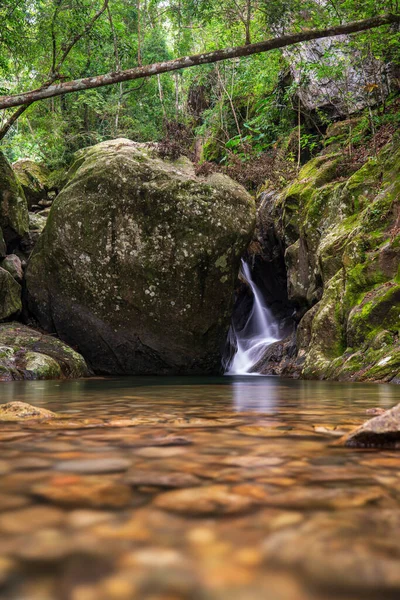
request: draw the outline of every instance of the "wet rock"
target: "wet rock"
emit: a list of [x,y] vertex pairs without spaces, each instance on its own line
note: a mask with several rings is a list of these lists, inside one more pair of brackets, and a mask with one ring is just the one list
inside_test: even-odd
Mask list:
[[229,325],[232,303],[232,290],[237,276],[239,259],[251,235],[255,219],[254,201],[244,189],[227,177],[214,173],[207,177],[197,176],[191,163],[186,159],[170,162],[159,158],[155,151],[127,140],[120,139],[101,143],[81,153],[72,171],[72,177],[53,205],[46,227],[30,259],[26,274],[29,307],[44,329],[57,332],[61,338],[77,347],[96,372],[110,374],[193,373],[219,372],[221,352]]
[[154,501],[155,506],[170,511],[186,515],[201,516],[211,516],[228,515],[244,513],[254,507],[255,503],[252,498],[233,493],[228,486],[220,485],[210,486],[191,488],[182,490],[167,492],[156,497]]
[[0,404],[0,421],[19,421],[23,420],[40,419],[38,420],[57,418],[57,414],[51,411],[41,408],[33,406],[23,402],[15,401],[4,404]]
[[[0,324],[0,380],[45,379],[74,378],[88,376],[90,372],[82,356],[56,338],[40,333],[17,322]],[[19,287],[8,273],[8,277]]]
[[48,527],[52,527],[61,523],[64,518],[64,513],[60,510],[56,508],[48,506],[31,506],[23,509],[7,512],[0,515],[0,531],[5,534],[25,534]]
[[400,403],[391,409],[371,419],[340,440],[339,444],[349,447],[372,448],[400,448]]
[[9,272],[12,276],[18,283],[22,283],[23,274],[23,270],[21,261],[19,257],[14,254],[7,255],[1,263],[1,268]]
[[58,463],[54,466],[55,470],[75,473],[90,474],[113,473],[126,471],[131,465],[131,461],[129,459],[117,458],[100,458],[96,459],[80,459],[64,461]]
[[379,597],[396,597],[400,589],[400,574],[397,557],[399,547],[398,540],[394,538],[388,539],[388,530],[393,529],[398,530],[399,525],[398,510],[366,512],[353,511],[343,514],[339,522],[336,516],[325,514],[315,516],[299,527],[285,529],[270,536],[264,543],[264,559],[270,564],[298,569],[313,584],[329,592],[347,592],[352,597],[363,597],[364,593],[370,594],[377,593]]
[[126,482],[134,486],[152,486],[166,488],[179,488],[192,487],[201,484],[201,479],[189,473],[171,472],[144,470],[135,470],[132,474],[128,473],[125,479]]
[[0,321],[7,319],[13,316],[17,316],[22,310],[21,293],[21,287],[9,272],[3,268],[0,267]]
[[49,482],[37,485],[32,488],[32,492],[37,496],[58,505],[65,506],[70,506],[80,508],[122,508],[130,505],[133,498],[130,488],[124,484],[102,478],[87,476],[64,475],[52,478]]

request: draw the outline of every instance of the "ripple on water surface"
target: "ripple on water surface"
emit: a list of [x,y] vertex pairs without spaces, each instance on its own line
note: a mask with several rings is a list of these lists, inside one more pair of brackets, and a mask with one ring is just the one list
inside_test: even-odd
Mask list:
[[17,382],[0,385],[0,402],[23,401],[60,413],[60,418],[44,422],[2,423],[0,430],[0,596],[12,600],[126,600],[316,600],[400,597],[400,484],[399,455],[394,451],[351,450],[331,445],[341,435],[368,418],[366,411],[373,407],[389,408],[400,401],[400,388],[394,386],[290,381],[267,377],[163,378],[138,377],[57,382]]

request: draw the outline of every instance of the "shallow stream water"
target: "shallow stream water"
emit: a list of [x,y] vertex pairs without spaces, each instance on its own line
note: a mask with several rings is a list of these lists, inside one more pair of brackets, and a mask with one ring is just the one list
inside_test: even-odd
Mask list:
[[0,597],[9,600],[268,600],[390,599],[400,598],[400,457],[396,451],[352,450],[333,445],[340,435],[369,418],[367,411],[376,407],[389,408],[400,401],[400,386],[287,381],[269,377],[171,378],[150,377],[62,382],[19,382],[0,385],[0,403],[19,400],[62,413],[62,418],[46,422],[0,423]]

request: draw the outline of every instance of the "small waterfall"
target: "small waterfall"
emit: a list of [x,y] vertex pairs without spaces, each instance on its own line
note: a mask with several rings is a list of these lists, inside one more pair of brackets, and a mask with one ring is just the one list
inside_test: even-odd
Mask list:
[[271,312],[265,305],[264,300],[260,291],[253,281],[249,265],[242,258],[241,270],[241,274],[253,292],[253,305],[249,315],[245,324],[241,329],[237,329],[233,322],[229,332],[229,340],[232,346],[236,348],[236,352],[229,364],[226,371],[227,375],[252,374],[258,374],[252,372],[252,368],[262,357],[267,346],[281,339],[279,332],[279,324],[274,318]]

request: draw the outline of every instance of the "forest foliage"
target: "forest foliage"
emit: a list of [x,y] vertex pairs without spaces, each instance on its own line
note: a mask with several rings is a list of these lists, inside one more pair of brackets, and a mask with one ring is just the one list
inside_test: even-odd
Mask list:
[[[307,86],[310,76],[317,80],[333,79],[346,96],[346,62],[356,55],[361,60],[375,60],[396,72],[400,63],[400,34],[397,26],[368,31],[337,42],[342,48],[341,60],[321,60],[314,63],[306,62],[292,52],[276,51],[157,76],[137,82],[128,82],[37,102],[21,112],[1,142],[1,148],[12,161],[28,156],[56,168],[67,163],[76,150],[103,140],[123,136],[140,142],[161,141],[167,152],[184,151],[199,162],[212,161],[229,169],[249,160],[261,170],[284,147],[285,160],[296,164],[319,149],[321,134],[333,119],[330,109],[307,111],[298,100],[302,86]],[[400,14],[399,0],[247,0],[74,0],[2,0],[0,7],[0,95],[12,94],[42,86],[45,82],[75,79],[230,46],[252,43],[284,33],[334,25],[387,13]],[[368,106],[366,127],[372,133],[380,123],[398,119],[397,112],[371,109],[390,101],[395,89],[383,90],[381,72],[378,77],[367,76],[360,85]],[[0,131],[16,110],[11,109],[0,113]],[[349,116],[353,113],[351,93],[343,98]],[[290,65],[295,59],[299,77],[290,76]]]

